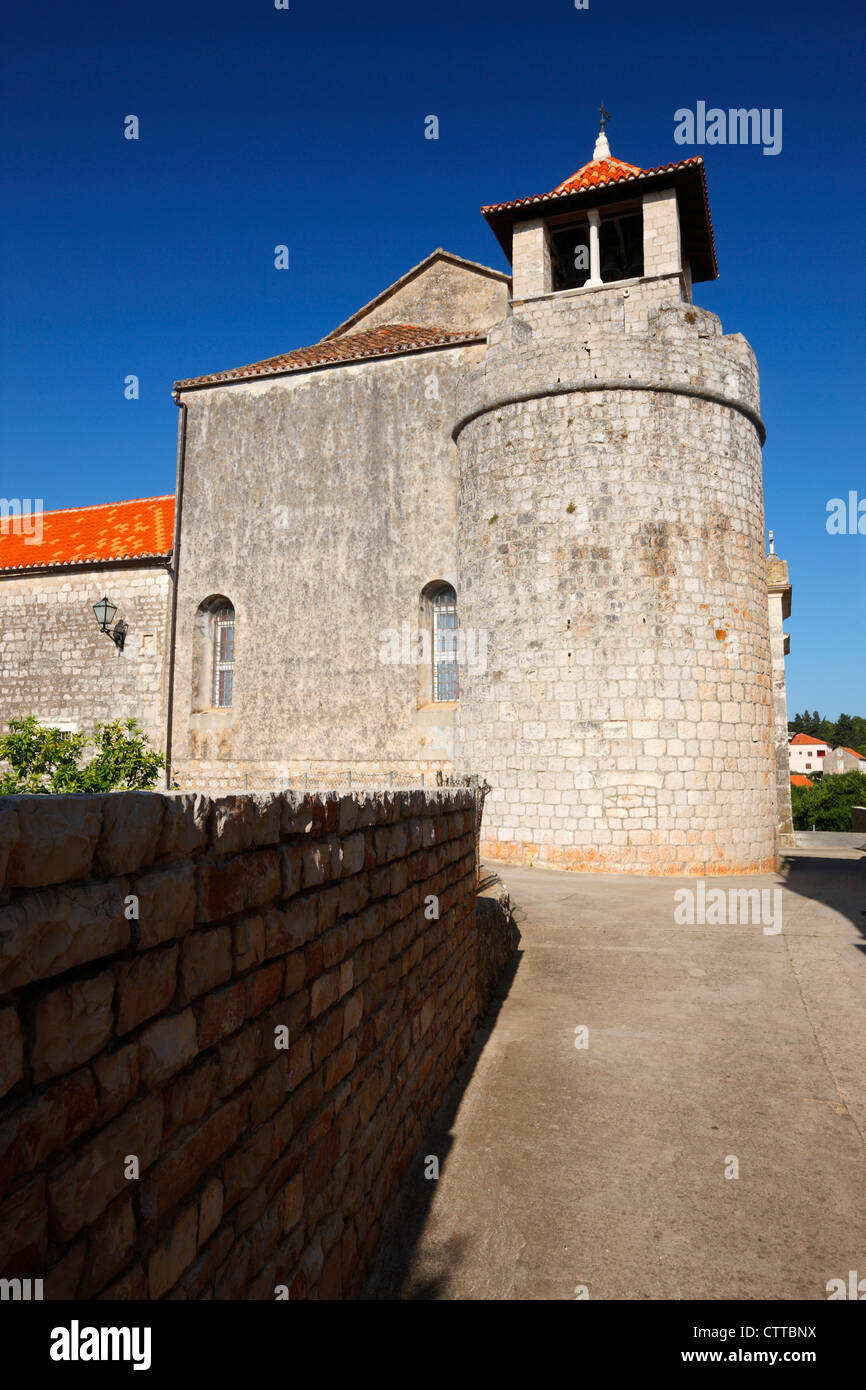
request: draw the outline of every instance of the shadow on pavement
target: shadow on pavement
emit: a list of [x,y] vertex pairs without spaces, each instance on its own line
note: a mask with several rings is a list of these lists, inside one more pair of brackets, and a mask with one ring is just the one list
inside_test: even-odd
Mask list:
[[[442,1269],[426,1270],[409,1285],[409,1275],[415,1250],[424,1228],[437,1186],[435,1179],[425,1177],[425,1160],[428,1155],[438,1158],[440,1176],[444,1172],[453,1143],[451,1128],[466,1090],[519,968],[522,952],[519,948],[520,935],[512,912],[517,947],[495,988],[487,1011],[478,1024],[465,1058],[447,1091],[432,1125],[423,1138],[401,1187],[396,1209],[382,1236],[361,1296],[362,1301],[382,1300],[432,1301],[447,1297],[449,1270],[459,1263],[465,1240],[457,1237],[448,1242],[441,1255]],[[497,874],[485,874],[478,886],[482,892],[498,881]]]

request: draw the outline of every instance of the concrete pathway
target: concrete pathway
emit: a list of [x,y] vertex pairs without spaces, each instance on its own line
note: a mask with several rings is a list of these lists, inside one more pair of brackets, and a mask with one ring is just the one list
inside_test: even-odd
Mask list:
[[[381,1243],[364,1297],[375,1299],[574,1299],[579,1285],[594,1299],[827,1299],[826,1281],[866,1268],[866,855],[845,846],[790,850],[779,878],[704,881],[704,887],[781,889],[782,932],[765,935],[761,925],[677,925],[675,890],[698,887],[695,880],[597,876],[518,867],[503,871],[522,934],[519,962],[487,1021],[403,1187],[400,1212]],[[423,1176],[427,1154],[440,1160],[439,1181]],[[575,1047],[577,1028],[588,1028],[588,1047]],[[725,1178],[736,1159],[740,1177]]]

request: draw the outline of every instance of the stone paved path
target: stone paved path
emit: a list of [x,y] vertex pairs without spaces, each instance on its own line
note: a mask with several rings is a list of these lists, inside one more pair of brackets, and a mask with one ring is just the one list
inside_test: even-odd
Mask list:
[[[855,1269],[866,1275],[866,857],[850,847],[790,851],[779,878],[706,881],[706,887],[782,889],[783,931],[765,935],[760,925],[681,926],[674,923],[674,891],[696,881],[577,875],[539,869],[504,869],[522,936],[519,962],[494,1019],[487,1022],[406,1182],[399,1215],[381,1244],[364,1297],[380,1299],[573,1299],[579,1284],[595,1299],[826,1299],[826,1281]],[[425,1155],[441,1160],[439,1181],[424,1179]],[[587,1049],[574,1047],[577,1027],[589,1028]],[[731,1156],[739,1161],[739,1178],[725,1179]]]

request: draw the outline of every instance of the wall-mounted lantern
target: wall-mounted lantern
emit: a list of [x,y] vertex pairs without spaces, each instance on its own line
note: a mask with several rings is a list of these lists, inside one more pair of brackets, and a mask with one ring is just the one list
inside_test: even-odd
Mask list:
[[113,640],[119,651],[123,650],[125,638],[128,626],[121,618],[110,631],[110,625],[114,618],[117,608],[107,597],[103,597],[98,603],[94,604],[93,608],[100,630]]

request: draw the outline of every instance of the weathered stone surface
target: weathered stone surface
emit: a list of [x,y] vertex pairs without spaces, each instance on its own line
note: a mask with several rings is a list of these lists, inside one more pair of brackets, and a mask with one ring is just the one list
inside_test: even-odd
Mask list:
[[308,834],[312,827],[312,798],[304,793],[293,791],[285,791],[282,798],[281,831],[283,836]]
[[285,957],[285,972],[283,993],[286,997],[290,996],[302,988],[306,974],[305,953],[301,950],[293,952]]
[[247,993],[246,1012],[249,1017],[255,1017],[281,997],[284,975],[284,969],[281,961],[276,961],[246,976]]
[[250,1124],[254,1128],[268,1119],[285,1099],[288,1081],[288,1061],[284,1054],[256,1076],[251,1087]]
[[285,902],[300,890],[304,848],[302,844],[292,844],[282,848],[280,853],[282,872],[282,884],[281,897]]
[[358,833],[350,836],[342,842],[342,877],[347,877],[361,872],[365,866],[366,844],[363,833]]
[[2,1277],[41,1276],[47,1233],[47,1209],[45,1199],[45,1175],[41,1174],[0,1204],[0,1268],[3,1272]]
[[303,1175],[299,1172],[287,1183],[282,1195],[281,1212],[283,1230],[288,1234],[300,1221],[303,1214]]
[[165,1156],[142,1185],[141,1194],[142,1211],[146,1220],[157,1223],[197,1183],[199,1179],[243,1134],[249,1112],[249,1098],[242,1095],[230,1100],[213,1113]]
[[28,895],[0,910],[0,991],[5,992],[123,949],[130,944],[130,924],[124,916],[125,879],[115,879],[108,882],[46,890]]
[[32,1058],[34,1080],[38,1083],[58,1074],[70,1071],[92,1057],[106,1046],[111,1032],[114,979],[112,971],[105,971],[91,980],[77,981],[52,992],[39,1002],[35,1011],[35,1039]]
[[104,1123],[113,1118],[125,1107],[137,1091],[139,1083],[139,1050],[137,1041],[121,1047],[116,1051],[104,1053],[93,1060],[92,1067],[98,1088],[100,1122]]
[[117,1032],[122,1035],[168,1007],[174,998],[179,949],[177,944],[151,951],[117,967]]
[[243,1022],[247,1015],[247,987],[243,980],[232,986],[208,995],[196,1010],[198,1021],[198,1040],[200,1050],[204,1050],[235,1031]]
[[260,1024],[254,1023],[221,1045],[219,1050],[220,1064],[220,1091],[225,1095],[235,1090],[250,1078],[257,1068],[262,1049],[262,1032]]
[[336,969],[326,973],[313,980],[311,992],[310,1015],[313,1018],[334,1003],[338,997],[339,985],[339,973]]
[[99,1109],[95,1081],[89,1069],[82,1069],[52,1086],[33,1102],[21,1105],[0,1123],[0,1192],[4,1192],[18,1178],[42,1164],[51,1154],[64,1149],[95,1123]]
[[89,1229],[87,1245],[87,1258],[79,1288],[79,1298],[89,1298],[102,1289],[128,1262],[134,1253],[136,1230],[132,1198],[129,1193],[123,1193]]
[[181,999],[187,1002],[213,990],[231,978],[233,965],[232,948],[232,929],[225,926],[207,930],[196,929],[183,943],[180,969]]
[[162,1130],[163,1104],[161,1098],[155,1096],[137,1103],[93,1139],[87,1142],[76,1158],[49,1180],[49,1198],[52,1226],[59,1240],[67,1239],[94,1222],[110,1203],[127,1186],[123,1168],[129,1154],[138,1157],[140,1175],[153,1163],[158,1153]]
[[18,830],[17,837],[11,846],[5,874],[6,885],[12,887],[38,887],[84,879],[91,870],[102,823],[102,807],[100,797],[68,796],[46,797],[35,795],[9,798],[9,807],[16,812]]
[[200,865],[197,871],[197,905],[196,920],[200,923],[218,921],[248,909],[267,907],[278,899],[281,889],[280,857],[276,850],[258,850],[227,860],[219,860]]
[[197,1036],[195,1019],[191,1008],[181,1013],[158,1019],[143,1029],[139,1037],[141,1078],[144,1086],[150,1089],[161,1089],[167,1081],[197,1056]]
[[332,836],[306,846],[303,851],[301,883],[304,888],[314,887],[339,877],[342,860],[342,846],[338,837]]
[[18,842],[19,834],[19,827],[17,810],[15,799],[11,797],[1,797],[0,802],[0,889],[4,885],[9,859]]
[[258,914],[252,914],[235,923],[232,929],[234,958],[236,973],[242,973],[251,967],[261,963],[265,954],[265,931],[262,916]]
[[205,1244],[219,1225],[222,1217],[224,1196],[222,1184],[219,1179],[213,1178],[206,1185],[202,1193],[199,1206],[198,1239],[199,1248]]
[[97,1296],[99,1300],[122,1301],[146,1300],[148,1296],[146,1275],[142,1265],[135,1263],[101,1293]]
[[224,1166],[225,1196],[226,1210],[250,1193],[279,1156],[279,1143],[273,1122],[262,1127],[249,1141],[227,1159]]
[[23,1042],[17,1012],[13,1007],[0,1009],[0,1097],[6,1094],[23,1076]]
[[195,909],[195,875],[192,863],[186,862],[155,870],[135,877],[131,882],[129,891],[138,897],[138,949],[146,950],[187,934],[193,928]]
[[44,1299],[52,1301],[75,1299],[81,1282],[81,1276],[84,1268],[87,1248],[87,1239],[81,1239],[69,1249],[66,1255],[53,1266],[45,1276],[43,1295]]
[[317,909],[315,896],[296,899],[285,908],[270,908],[263,916],[266,937],[265,958],[298,948],[315,935],[317,930]]
[[154,859],[161,832],[163,812],[163,802],[159,794],[147,791],[120,791],[107,794],[102,799],[102,825],[95,858],[95,868],[98,873],[106,876],[127,874],[150,864]]
[[165,1090],[165,1110],[164,1136],[167,1140],[178,1130],[201,1119],[209,1108],[218,1088],[220,1070],[219,1059],[212,1053],[200,1064],[191,1068]]
[[161,858],[181,859],[192,855],[204,848],[208,840],[207,827],[211,806],[211,798],[198,792],[165,792],[162,797],[164,810],[162,829],[156,855]]
[[175,1284],[195,1258],[197,1246],[198,1209],[194,1205],[180,1217],[173,1227],[170,1238],[152,1254],[148,1263],[148,1278],[150,1298],[159,1298]]

